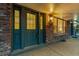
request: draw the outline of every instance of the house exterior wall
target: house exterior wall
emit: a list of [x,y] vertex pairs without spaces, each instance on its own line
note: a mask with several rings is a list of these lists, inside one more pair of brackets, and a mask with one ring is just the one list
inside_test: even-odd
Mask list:
[[10,27],[12,27],[11,23],[12,19],[11,14],[12,16],[12,4],[5,3],[1,3],[0,6],[0,31],[1,29],[0,34],[0,49],[3,49],[1,51],[3,52],[0,52],[0,55],[9,55],[11,51],[11,32],[12,28]]

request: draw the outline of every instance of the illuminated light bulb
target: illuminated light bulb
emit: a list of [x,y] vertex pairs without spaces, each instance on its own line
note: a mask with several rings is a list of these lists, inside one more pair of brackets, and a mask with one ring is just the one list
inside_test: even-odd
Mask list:
[[50,20],[53,20],[53,17],[50,17]]

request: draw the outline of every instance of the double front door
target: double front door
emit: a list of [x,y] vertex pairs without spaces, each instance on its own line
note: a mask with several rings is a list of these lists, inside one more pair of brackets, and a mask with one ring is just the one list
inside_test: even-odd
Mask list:
[[38,44],[42,42],[43,43],[44,42],[43,38],[44,40],[43,36],[44,32],[43,31],[43,27],[44,29],[43,25],[44,21],[43,23],[43,16],[39,16],[37,12],[30,11],[26,12],[28,11],[25,9],[20,8],[22,7],[14,6],[13,13],[13,23],[12,21],[13,26],[11,27],[13,27],[12,31],[13,29],[13,33],[12,37],[13,35],[12,46],[13,50],[25,48],[24,47],[32,46]]

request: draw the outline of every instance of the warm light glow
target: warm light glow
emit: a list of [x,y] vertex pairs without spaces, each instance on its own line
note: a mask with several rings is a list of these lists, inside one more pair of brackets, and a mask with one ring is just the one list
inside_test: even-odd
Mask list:
[[53,20],[54,29],[54,33],[57,33],[57,19],[55,17]]
[[53,12],[53,8],[50,8],[50,12]]
[[15,29],[19,29],[19,11],[17,10],[15,10],[15,22],[14,27],[15,25]]
[[58,31],[59,33],[63,33],[63,21],[59,19],[58,20]]
[[43,16],[40,16],[40,21],[39,19],[40,25],[40,29],[43,29]]
[[50,20],[53,20],[53,17],[50,17]]
[[62,32],[62,28],[60,26],[59,31]]
[[27,15],[27,24],[26,28],[29,29],[36,29],[36,15],[28,13],[26,13]]
[[51,4],[49,4],[49,12],[52,13],[53,13],[53,8],[55,7]]

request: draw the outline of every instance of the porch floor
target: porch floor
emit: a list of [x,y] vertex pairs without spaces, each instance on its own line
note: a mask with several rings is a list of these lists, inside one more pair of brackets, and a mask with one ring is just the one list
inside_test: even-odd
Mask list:
[[29,52],[26,51],[20,54],[17,55],[20,56],[79,56],[79,40],[77,39],[70,39],[65,42],[58,42],[53,44],[47,45],[44,47],[37,49],[31,50],[33,51],[27,51]]

